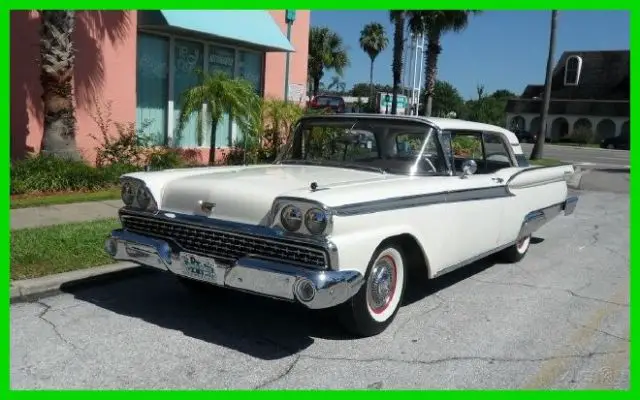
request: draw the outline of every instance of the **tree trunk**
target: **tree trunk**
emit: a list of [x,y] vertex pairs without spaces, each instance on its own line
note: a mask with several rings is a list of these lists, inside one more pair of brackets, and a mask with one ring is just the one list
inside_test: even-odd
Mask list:
[[374,95],[373,75],[374,69],[374,58],[371,58],[370,69],[370,90],[369,103],[371,104],[373,103]]
[[441,53],[440,38],[439,34],[429,34],[427,37],[428,42],[426,55],[425,89],[426,104],[425,105],[425,116],[430,117],[432,112],[433,97],[437,75],[437,65],[439,54]]
[[555,41],[557,25],[557,10],[552,10],[551,19],[548,59],[547,59],[545,83],[544,96],[541,112],[540,121],[540,131],[539,133],[531,154],[530,159],[534,160],[543,158],[543,151],[545,140],[547,133],[547,125],[548,113],[550,102],[551,89],[553,66],[553,61],[555,50]]
[[215,165],[215,159],[216,145],[215,147],[216,140],[217,126],[219,121],[217,120],[213,120],[212,118],[211,125],[212,123],[210,139],[209,161],[209,165]]
[[313,77],[313,92],[314,98],[316,95],[317,97],[319,93],[320,79],[320,78]]
[[391,114],[397,114],[397,98],[400,87],[403,64],[402,56],[403,58],[404,34],[404,17],[400,16],[395,19],[394,43],[392,68],[393,76],[393,92]]
[[41,153],[67,158],[80,159],[76,144],[76,122],[73,100],[73,70],[75,58],[72,37],[75,26],[75,11],[43,10],[39,12],[41,17],[40,38],[40,80],[43,91],[42,97],[44,118],[43,125],[44,129],[41,147]]

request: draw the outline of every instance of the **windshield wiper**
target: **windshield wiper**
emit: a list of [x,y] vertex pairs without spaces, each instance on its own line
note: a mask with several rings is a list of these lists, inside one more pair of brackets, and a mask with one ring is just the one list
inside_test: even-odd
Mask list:
[[303,160],[293,159],[288,160],[283,160],[279,163],[284,164],[314,165],[321,166],[326,166],[341,167],[369,171],[377,172],[383,174],[387,172],[387,170],[382,168],[364,165],[357,163],[352,163],[336,161],[325,161],[327,160],[319,161]]

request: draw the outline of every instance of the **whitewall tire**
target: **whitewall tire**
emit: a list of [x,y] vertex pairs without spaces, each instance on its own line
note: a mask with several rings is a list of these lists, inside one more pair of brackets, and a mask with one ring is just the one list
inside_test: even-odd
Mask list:
[[501,258],[508,263],[514,263],[518,262],[525,257],[530,247],[531,241],[531,235],[529,235],[520,239],[514,244],[500,253]]
[[405,260],[400,245],[390,243],[381,245],[372,256],[365,275],[365,281],[357,294],[341,306],[340,314],[341,320],[346,329],[355,335],[364,337],[377,335],[386,329],[394,319],[401,305],[406,282],[406,267]]

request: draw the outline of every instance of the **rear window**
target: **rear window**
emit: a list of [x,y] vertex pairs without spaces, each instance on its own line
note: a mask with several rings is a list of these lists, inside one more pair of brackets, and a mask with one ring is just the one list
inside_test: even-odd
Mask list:
[[339,106],[342,102],[342,98],[336,97],[319,97],[316,99],[316,103],[321,106]]

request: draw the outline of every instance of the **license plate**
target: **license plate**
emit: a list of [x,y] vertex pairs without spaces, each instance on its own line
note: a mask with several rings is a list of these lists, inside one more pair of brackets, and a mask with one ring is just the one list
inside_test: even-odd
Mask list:
[[216,266],[215,261],[212,259],[202,257],[197,255],[186,253],[181,253],[182,272],[186,276],[196,279],[213,283],[217,283]]

